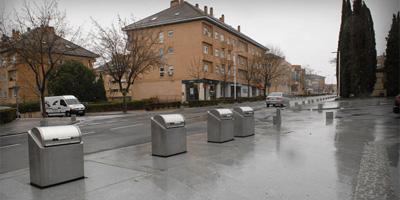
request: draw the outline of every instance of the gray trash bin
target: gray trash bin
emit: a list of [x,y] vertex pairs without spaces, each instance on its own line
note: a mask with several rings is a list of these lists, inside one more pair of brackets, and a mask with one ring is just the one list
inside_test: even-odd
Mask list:
[[38,127],[34,128],[28,132],[29,159],[30,173],[30,180],[31,184],[40,187],[46,187],[57,184],[82,178],[84,177],[83,145],[81,130],[75,126],[52,126],[50,127]]
[[250,107],[236,107],[233,109],[234,113],[234,121],[235,119],[234,126],[234,136],[237,137],[244,137],[251,136],[255,134],[254,114],[254,110]]
[[172,156],[178,154],[184,153],[187,151],[186,142],[186,134],[185,121],[183,116],[179,114],[171,114],[169,115],[157,115],[151,118],[151,126],[152,148],[152,155],[156,156],[167,157]]
[[233,124],[233,114],[231,110],[227,109],[214,109],[209,111],[208,110],[207,125],[207,138],[208,142],[217,143],[222,143],[227,142],[233,140],[233,133],[234,129]]

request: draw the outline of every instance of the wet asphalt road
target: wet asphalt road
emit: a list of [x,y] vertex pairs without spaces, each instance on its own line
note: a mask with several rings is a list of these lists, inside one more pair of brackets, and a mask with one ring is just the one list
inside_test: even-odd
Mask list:
[[[271,125],[271,117],[274,112],[273,108],[257,110],[255,114],[256,126],[257,140],[264,140],[263,146],[248,145],[237,151],[250,154],[241,158],[248,160],[249,165],[244,165],[255,171],[242,172],[236,175],[239,180],[248,183],[261,182],[267,189],[267,193],[263,194],[272,199],[381,199],[395,200],[400,196],[400,186],[399,182],[400,168],[400,115],[392,114],[392,100],[382,99],[364,99],[339,102],[329,102],[324,105],[334,108],[338,106],[342,109],[331,110],[335,113],[335,119],[331,122],[324,119],[325,115],[308,109],[317,107],[315,104],[305,106],[302,111],[284,111],[282,130]],[[127,116],[106,116],[82,118],[80,125],[84,136],[86,154],[147,142],[150,138],[149,118],[156,113],[142,113],[137,115]],[[26,135],[14,135],[6,138],[2,137],[1,144],[1,162],[3,169],[12,170],[17,167],[24,168],[27,162]],[[205,122],[204,113],[210,108],[197,108],[174,111],[164,111],[183,113],[187,121],[187,129],[189,134],[205,133]],[[230,166],[232,162],[237,164],[241,159],[234,160],[230,157],[226,159],[217,156],[216,161],[221,162],[231,167],[221,172],[229,173],[231,169],[239,166]],[[88,156],[103,158],[107,153],[93,154]],[[121,161],[123,166],[131,164],[115,157],[112,161]],[[237,140],[238,144],[231,144],[237,148],[242,140]],[[203,166],[197,170],[201,171],[209,168]],[[225,152],[229,155],[236,152]],[[250,144],[256,142],[249,139]],[[282,185],[286,187],[273,188]],[[258,152],[253,156],[252,151]],[[139,163],[140,167],[147,166]],[[258,174],[265,171],[269,173]],[[140,162],[139,159],[132,163]],[[182,174],[178,173],[180,178]]]
[[[172,110],[149,112],[140,112],[136,114],[119,115],[91,116],[79,117],[80,123],[77,124],[80,128],[83,135],[84,147],[84,153],[88,154],[118,148],[145,143],[150,141],[151,137],[150,126],[150,118],[156,114],[179,113],[184,115],[186,121],[187,135],[205,133],[206,129],[206,113],[209,107],[203,108],[189,108]],[[20,134],[0,136],[0,173],[11,171],[28,167],[28,154],[27,133],[20,133]],[[249,103],[249,106],[258,107],[263,106],[262,102]],[[269,108],[270,112],[273,113],[273,108]]]

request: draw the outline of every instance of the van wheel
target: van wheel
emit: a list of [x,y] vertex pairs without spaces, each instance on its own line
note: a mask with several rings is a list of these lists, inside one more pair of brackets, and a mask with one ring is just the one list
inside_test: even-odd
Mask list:
[[71,115],[69,111],[66,111],[65,114],[66,117],[70,117]]

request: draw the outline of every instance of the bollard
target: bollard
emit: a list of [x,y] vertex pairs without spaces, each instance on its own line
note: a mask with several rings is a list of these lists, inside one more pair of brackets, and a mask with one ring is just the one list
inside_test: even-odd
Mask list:
[[40,120],[40,127],[44,127],[48,126],[48,120],[45,118],[44,118]]
[[326,120],[328,121],[332,121],[333,120],[333,116],[334,116],[333,112],[326,112]]
[[72,114],[71,117],[71,121],[73,124],[76,120],[76,114]]
[[281,110],[280,109],[276,109],[276,116],[273,116],[273,124],[276,125],[281,125]]

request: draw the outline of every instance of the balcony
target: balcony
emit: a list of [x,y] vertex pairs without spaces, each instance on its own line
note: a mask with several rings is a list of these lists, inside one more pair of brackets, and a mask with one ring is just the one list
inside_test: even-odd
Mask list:
[[214,62],[214,56],[209,54],[203,54],[203,59],[210,62]]
[[210,44],[213,44],[213,38],[211,37],[209,37],[203,34],[202,36],[203,40],[203,42]]
[[14,88],[17,84],[15,79],[10,79],[8,83],[8,88]]

